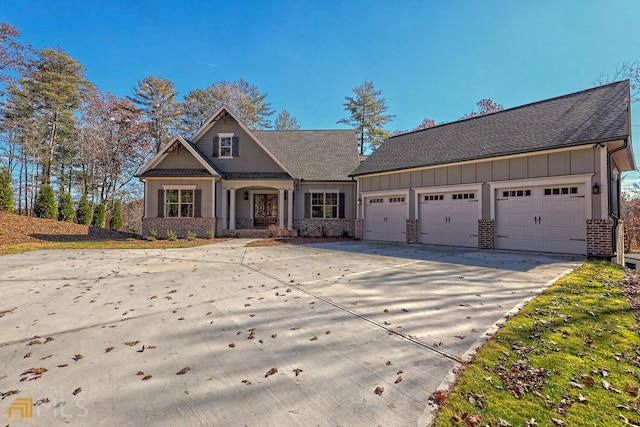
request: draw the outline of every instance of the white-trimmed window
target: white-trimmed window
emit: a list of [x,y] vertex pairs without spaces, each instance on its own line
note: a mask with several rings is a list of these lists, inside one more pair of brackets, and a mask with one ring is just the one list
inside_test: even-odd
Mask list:
[[311,195],[311,218],[338,218],[338,193],[332,192],[323,193],[319,192],[313,192]]
[[428,195],[425,195],[424,197],[424,201],[443,201],[444,199],[444,195],[442,194],[432,194]]
[[194,198],[195,188],[165,188],[165,198],[164,202],[165,210],[165,217],[185,217],[194,218]]
[[219,145],[218,149],[219,157],[224,158],[233,158],[233,139],[234,133],[222,133],[218,135]]
[[516,189],[512,190],[508,190],[502,191],[502,197],[528,197],[532,195],[532,193],[531,189]]

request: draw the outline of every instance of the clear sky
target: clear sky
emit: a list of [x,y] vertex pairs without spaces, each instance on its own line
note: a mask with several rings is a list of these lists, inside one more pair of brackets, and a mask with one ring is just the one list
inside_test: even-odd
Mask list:
[[[507,108],[590,88],[601,73],[611,73],[625,61],[640,60],[640,0],[513,0],[335,1],[331,0],[253,1],[142,1],[0,0],[0,20],[13,25],[22,33],[21,40],[37,47],[61,47],[85,66],[87,76],[103,91],[122,96],[129,95],[138,81],[153,74],[172,80],[181,95],[222,80],[233,81],[242,77],[258,87],[277,112],[285,108],[297,118],[303,129],[342,128],[335,122],[347,115],[342,104],[353,88],[365,80],[371,80],[387,101],[389,113],[397,115],[386,130],[415,128],[426,116],[438,122],[455,120],[470,112],[480,98],[490,98]],[[635,130],[640,130],[640,106],[633,107]],[[635,145],[636,159],[640,162],[640,138]]]

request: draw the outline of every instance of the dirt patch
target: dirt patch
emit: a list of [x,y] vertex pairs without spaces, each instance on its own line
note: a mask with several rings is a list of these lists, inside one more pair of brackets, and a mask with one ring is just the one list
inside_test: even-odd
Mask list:
[[640,271],[626,268],[623,279],[620,285],[626,297],[628,298],[631,308],[635,315],[640,325]]
[[131,236],[127,233],[112,230],[50,219],[44,219],[18,215],[4,211],[0,211],[0,244],[12,244],[42,242],[61,242],[76,241],[99,240],[125,240]]

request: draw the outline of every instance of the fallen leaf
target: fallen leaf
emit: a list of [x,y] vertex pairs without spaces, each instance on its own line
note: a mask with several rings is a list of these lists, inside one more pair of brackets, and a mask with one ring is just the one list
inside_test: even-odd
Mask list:
[[408,312],[409,310],[403,308],[402,311],[404,312]]
[[73,360],[77,361],[82,359],[85,357],[81,354],[76,354],[75,356],[74,354]]
[[80,388],[76,388],[78,389],[75,389],[72,393],[74,396],[80,393],[83,390]]
[[275,339],[277,336],[277,332],[276,334],[272,334],[271,337]]
[[152,375],[147,375],[143,377],[142,380],[143,381],[147,381],[151,379],[152,377]]
[[251,385],[252,383],[248,380],[242,380],[242,384],[243,383],[247,385]]
[[392,362],[388,360],[389,361],[386,361],[385,365],[388,366],[392,365]]
[[45,403],[49,403],[50,401],[50,399],[48,398],[40,398],[42,399],[38,399],[35,403],[34,401],[34,406],[39,406]]
[[41,360],[45,360],[53,356],[53,354],[52,354],[45,356],[39,359]]
[[235,344],[234,343],[230,343],[229,346],[231,348],[235,348]]
[[[430,400],[438,404],[442,403],[446,398],[447,396],[446,392],[442,390],[439,390],[431,394],[428,400]],[[463,419],[466,418],[463,415]]]
[[68,364],[62,364],[60,365],[56,365],[60,368],[63,368],[68,366]]
[[462,303],[464,304],[459,304],[459,306],[464,307],[470,307],[470,304]]
[[277,373],[278,371],[279,370],[275,367],[273,367],[265,374],[265,378],[266,378]]
[[567,426],[567,423],[563,420],[555,418],[553,418],[551,419],[554,425],[558,426],[563,427]]
[[388,309],[384,309],[383,312],[385,313],[389,313],[389,310]]
[[48,371],[46,368],[30,368],[22,373],[21,376],[23,375],[32,374],[36,375],[38,374],[42,374]]
[[113,349],[114,351],[114,347],[109,347],[105,349],[105,353],[108,353],[112,351]]
[[398,377],[395,382],[395,384],[396,384],[400,383],[403,379],[402,376],[398,376]]
[[33,340],[26,345],[32,346],[33,345],[41,344],[41,341],[37,339],[35,340]]
[[576,388],[583,389],[584,387],[584,385],[583,384],[572,381],[569,381],[569,385]]
[[403,374],[405,372],[403,370],[399,370],[397,373],[397,375]]
[[296,368],[292,371],[294,372],[296,377],[300,375],[299,374],[303,372],[303,370],[298,368]]
[[139,371],[135,374],[138,376],[143,376],[145,375],[143,371]]
[[496,427],[512,427],[512,425],[508,422],[505,420],[501,419],[500,418]]
[[639,387],[634,385],[627,384],[626,386],[625,384],[625,391],[632,396],[637,397],[639,392]]
[[52,337],[47,337],[44,342],[45,345],[47,343],[56,340]]
[[132,347],[137,345],[140,341],[138,340],[134,341],[126,342],[124,344],[129,346],[133,346]]
[[20,391],[18,390],[9,390],[11,391],[4,392],[0,392],[0,395],[2,398],[3,401],[6,397],[20,393]]
[[32,353],[30,352],[26,354],[25,353],[25,357],[24,355],[23,358],[27,358],[31,357]]
[[439,341],[441,342],[435,343],[434,342],[433,347],[437,348],[438,347],[442,346],[443,344],[443,342]]
[[140,353],[144,352],[145,348],[144,344],[140,350],[138,350],[136,351]]
[[176,375],[183,375],[190,371],[191,369],[191,368],[187,366],[188,367],[186,367],[182,369],[178,372],[177,373]]
[[456,338],[463,340],[467,337],[463,335],[455,335]]
[[317,338],[319,337],[315,336],[311,338],[310,341],[316,341],[319,339]]
[[158,347],[154,345],[150,345],[152,346],[148,346],[147,349],[155,349]]
[[331,331],[328,330],[324,333],[328,335],[329,334],[331,334]]
[[384,387],[376,387],[376,390],[375,388],[374,393],[380,396],[381,396],[384,391]]

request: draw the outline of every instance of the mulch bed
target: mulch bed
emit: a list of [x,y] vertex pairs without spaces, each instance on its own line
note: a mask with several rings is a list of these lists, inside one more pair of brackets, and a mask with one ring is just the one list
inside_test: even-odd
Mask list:
[[631,269],[626,269],[624,273],[623,279],[619,286],[620,286],[624,294],[629,301],[631,308],[640,324],[640,271]]

